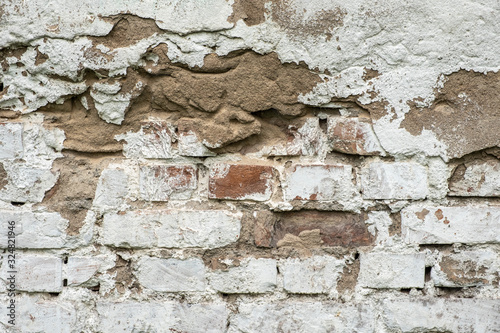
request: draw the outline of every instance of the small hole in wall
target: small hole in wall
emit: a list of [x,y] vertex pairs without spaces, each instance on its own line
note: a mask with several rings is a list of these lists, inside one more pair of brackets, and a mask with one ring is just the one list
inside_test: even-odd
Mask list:
[[68,283],[66,282],[68,282],[67,279],[63,279],[63,286],[66,287]]
[[54,292],[48,294],[53,297],[58,297],[60,293]]
[[423,281],[427,282],[431,280],[431,273],[432,267],[425,267],[425,280]]
[[97,285],[92,287],[87,288],[90,290],[95,292],[99,292],[100,288],[100,284]]
[[399,290],[404,293],[408,293],[409,294],[411,290],[411,288],[404,288]]
[[66,255],[63,260],[63,263],[66,264],[68,263],[68,258]]
[[14,206],[22,206],[26,203],[22,202],[16,202],[12,201],[11,204]]
[[0,92],[3,92],[4,88],[3,82],[0,82]]
[[230,294],[224,293],[220,294],[223,296],[221,297],[227,298],[229,295]]
[[356,252],[354,258],[356,260],[360,259],[359,258],[359,252]]

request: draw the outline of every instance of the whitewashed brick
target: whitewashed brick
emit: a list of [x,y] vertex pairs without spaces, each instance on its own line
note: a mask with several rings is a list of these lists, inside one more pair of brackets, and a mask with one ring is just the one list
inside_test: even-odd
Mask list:
[[338,260],[332,257],[326,256],[315,256],[307,259],[288,259],[284,260],[279,263],[279,268],[284,280],[284,288],[287,292],[294,293],[314,294],[323,293],[329,293],[336,288],[337,280],[345,265],[343,260]]
[[[71,303],[58,299],[55,301],[46,301],[34,296],[18,295],[16,298],[16,307],[15,326],[12,326],[10,332],[49,332],[58,333],[79,332],[82,328],[77,321],[77,312]],[[8,322],[9,318],[7,314],[8,309],[3,305],[8,305],[9,298],[5,297],[2,301],[2,305],[0,308],[0,323],[9,327]]]
[[427,172],[424,166],[414,163],[388,163],[376,162],[371,164],[362,171],[362,185],[363,197],[366,199],[424,199],[428,193],[428,185]]
[[415,206],[404,209],[401,213],[402,229],[402,234],[406,242],[410,243],[429,244],[441,244],[464,243],[470,244],[487,243],[496,243],[500,242],[500,208],[492,207],[479,207],[475,206],[463,207],[444,207],[440,206],[434,207],[424,206],[426,207]]
[[92,278],[99,269],[101,264],[101,260],[91,257],[85,257],[73,256],[68,258],[66,273],[68,286],[77,286],[83,284]]
[[183,156],[202,157],[211,156],[215,156],[216,154],[212,152],[201,142],[199,140],[197,136],[193,131],[189,130],[190,131],[180,132],[178,138],[178,150],[179,154]]
[[273,259],[256,259],[253,258],[242,261],[238,267],[232,267],[225,270],[217,270],[210,274],[209,277],[211,287],[220,292],[225,293],[263,293],[272,291],[276,286],[277,274],[276,261]]
[[3,165],[8,177],[8,182],[0,191],[0,200],[11,202],[42,202],[46,192],[54,186],[57,180],[58,176],[49,169],[29,167],[24,163],[15,161],[14,163],[4,163]]
[[61,217],[59,213],[49,213],[47,212],[35,213],[27,211],[18,212],[10,211],[0,211],[1,226],[0,233],[0,248],[6,248],[8,244],[7,236],[9,231],[8,226],[9,221],[15,222],[15,229],[14,227],[16,246],[18,248],[29,248],[33,249],[52,248],[61,248],[65,247],[67,236],[66,231],[69,221]]
[[201,332],[217,333],[226,331],[228,311],[224,304],[183,304],[171,302],[133,302],[129,301],[121,303],[107,303],[101,302],[97,303],[97,312],[99,316],[98,332]]
[[[16,281],[16,289],[20,291],[37,292],[60,292],[62,288],[62,263],[61,258],[41,256],[30,256],[20,253],[16,253],[15,271]],[[4,262],[1,269],[2,273],[2,278],[5,282],[11,274],[11,267],[7,264],[8,256],[4,255]]]
[[467,197],[474,196],[483,196],[496,197],[500,196],[500,164],[498,160],[490,161],[468,165],[460,179],[457,180],[451,179],[449,187],[450,188],[449,195],[454,196],[463,196]]
[[417,300],[386,300],[383,304],[383,317],[389,332],[454,332],[458,333],[485,332],[500,332],[500,300],[496,299],[426,299]]
[[159,121],[149,121],[143,123],[139,132],[134,133],[130,132],[125,134],[117,135],[116,140],[125,140],[124,149],[124,155],[128,158],[146,158],[155,159],[170,158],[172,157],[171,146],[172,138],[174,130],[170,123]]
[[298,165],[287,175],[284,190],[284,196],[286,200],[313,200],[326,201],[333,200],[337,201],[348,200],[355,195],[356,189],[352,181],[352,166],[348,165]]
[[333,150],[343,152],[343,153],[365,155],[378,155],[384,152],[374,132],[369,118],[359,117],[328,117],[327,127],[327,134]]
[[377,288],[423,288],[425,275],[425,254],[402,254],[380,253],[368,253],[360,255],[360,272],[358,278],[358,282],[362,287]]
[[264,302],[260,303],[244,303],[239,305],[238,311],[230,321],[229,333],[244,332],[250,333],[273,332],[293,332],[314,333],[343,332],[347,333],[354,332],[375,332],[375,323],[376,315],[371,307],[362,303],[358,304],[345,304],[330,302],[294,302],[287,299],[285,302],[279,303]]
[[236,214],[226,211],[181,211],[157,210],[155,211],[132,211],[121,214],[105,214],[102,225],[101,240],[103,244],[119,247],[132,247],[141,248],[152,247],[181,248],[192,247],[213,248],[222,247],[238,240],[241,226],[241,214]]
[[205,266],[202,260],[195,258],[183,260],[175,259],[164,259],[147,257],[140,260],[137,270],[137,276],[140,284],[147,288],[157,291],[168,292],[201,291],[205,291]]
[[23,123],[0,123],[0,159],[17,159],[23,157]]
[[93,204],[97,208],[102,210],[115,209],[121,206],[128,193],[128,177],[124,170],[116,168],[118,169],[109,169],[103,170],[99,179]]
[[170,199],[189,199],[194,191],[197,189],[197,167],[188,165],[144,165],[140,167],[140,190],[141,196],[144,200],[155,201],[166,201]]

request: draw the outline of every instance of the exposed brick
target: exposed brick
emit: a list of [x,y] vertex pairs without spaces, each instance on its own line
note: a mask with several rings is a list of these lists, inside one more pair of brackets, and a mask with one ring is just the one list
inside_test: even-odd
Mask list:
[[241,215],[225,211],[179,211],[157,210],[155,211],[133,211],[115,214],[105,214],[102,226],[101,240],[103,244],[120,247],[144,248],[151,247],[182,248],[191,247],[214,248],[225,246],[239,239],[241,224]]
[[225,270],[216,270],[209,275],[209,279],[211,287],[220,292],[225,293],[264,293],[272,291],[275,289],[277,281],[277,274],[276,261],[273,259],[255,259],[251,258],[241,262],[239,266],[229,268]]
[[500,243],[500,208],[471,206],[467,207],[448,207],[414,206],[406,208],[401,212],[402,224],[402,234],[406,242],[410,243],[429,244],[442,244],[465,243],[469,244],[486,243]]
[[68,260],[66,268],[66,273],[68,286],[77,286],[82,284],[86,282],[92,278],[100,267],[102,261],[97,258],[92,257],[70,256]]
[[328,201],[332,200],[339,201],[346,201],[352,198],[357,191],[352,181],[352,167],[349,165],[296,165],[292,171],[287,176],[284,189],[284,196],[286,200],[311,200]]
[[344,304],[337,302],[330,302],[326,301],[318,302],[298,302],[287,299],[283,302],[272,302],[268,301],[243,303],[239,305],[237,313],[232,318],[228,333],[241,332],[256,333],[265,332],[302,332],[306,333],[329,332],[375,332],[375,322],[376,314],[373,308],[367,304],[359,303]]
[[268,247],[268,248],[272,246],[272,242],[274,226],[277,219],[277,216],[271,212],[266,210],[267,211],[262,211],[254,212],[254,228],[253,232],[254,240],[255,245],[259,247]]
[[[15,268],[17,272],[15,275],[16,277],[16,290],[31,292],[60,292],[62,289],[62,262],[60,258],[43,256],[34,256],[23,254],[16,256]],[[4,258],[4,262],[1,269],[3,279],[11,275],[7,272],[12,269],[10,269],[7,262],[8,258],[5,254]]]
[[140,190],[141,196],[144,200],[153,201],[166,201],[170,199],[189,199],[194,191],[197,189],[197,171],[196,167],[187,165],[184,166],[180,165],[173,166],[161,165],[150,166],[152,165],[144,165],[140,167]]
[[343,260],[338,260],[332,257],[326,256],[316,256],[306,259],[285,259],[279,263],[279,268],[284,280],[284,289],[288,292],[292,293],[309,294],[329,293],[336,288],[337,280],[342,272],[345,265]]
[[211,156],[215,156],[216,154],[212,152],[200,141],[198,137],[184,121],[180,121],[178,124],[178,128],[179,132],[178,137],[178,151],[180,155],[185,156],[200,157]]
[[0,159],[14,159],[23,157],[23,123],[0,123]]
[[458,166],[454,174],[450,179],[449,188],[449,196],[481,197],[483,196],[492,197],[496,197],[500,196],[500,163],[497,159],[484,162],[477,162],[466,166],[462,165]]
[[382,154],[383,150],[374,132],[369,118],[348,117],[328,117],[328,127],[327,132],[328,138],[331,142],[331,146],[334,151],[337,151],[350,154],[367,155],[377,155]]
[[14,229],[17,248],[41,249],[46,248],[62,248],[66,246],[67,235],[65,231],[68,225],[68,220],[61,217],[59,213],[51,213],[45,212],[35,213],[27,211],[20,212],[6,211],[0,211],[0,219],[2,220],[0,232],[0,248],[6,248],[8,244],[7,237],[9,229],[9,221],[15,222],[15,227]]
[[360,272],[358,278],[358,282],[362,287],[377,288],[394,288],[398,289],[405,288],[423,288],[425,275],[425,254],[402,254],[380,253],[368,253],[360,255]]
[[393,332],[494,332],[499,332],[500,322],[500,300],[496,299],[426,299],[402,300],[388,299],[383,302],[383,318],[388,331]]
[[490,284],[497,279],[500,279],[500,273],[498,265],[500,259],[499,255],[492,251],[488,250],[470,250],[457,253],[453,253],[443,256],[439,262],[431,269],[431,276],[435,286],[446,287],[466,287],[486,285]]
[[218,165],[210,168],[209,187],[209,198],[216,199],[245,200],[265,201],[270,199],[273,190],[272,183],[274,168],[269,166],[251,165]]
[[348,247],[368,245],[372,244],[375,238],[368,230],[367,226],[364,222],[367,218],[366,214],[356,214],[341,212],[300,211],[298,212],[286,212],[278,215],[278,221],[275,227],[275,231],[272,242],[273,246],[277,245],[278,241],[282,239],[288,234],[298,236],[301,232],[313,230],[320,230],[321,239],[324,246],[343,246]]
[[140,284],[147,288],[157,291],[168,292],[205,291],[205,267],[202,260],[195,258],[183,260],[173,259],[164,259],[147,257],[140,260],[137,270],[137,276]]
[[371,164],[362,171],[362,184],[363,198],[368,199],[424,199],[428,193],[428,185],[427,172],[425,167],[415,163],[388,163],[376,162]]

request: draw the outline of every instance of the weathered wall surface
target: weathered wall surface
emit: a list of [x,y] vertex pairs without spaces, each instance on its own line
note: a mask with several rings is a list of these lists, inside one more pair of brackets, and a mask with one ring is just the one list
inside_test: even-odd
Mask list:
[[[497,0],[417,1],[402,5],[401,1],[217,0],[27,1],[9,0],[0,3],[0,246],[2,250],[0,332],[500,332],[500,20],[500,4]],[[9,221],[15,224],[16,325],[9,324],[9,300]]]

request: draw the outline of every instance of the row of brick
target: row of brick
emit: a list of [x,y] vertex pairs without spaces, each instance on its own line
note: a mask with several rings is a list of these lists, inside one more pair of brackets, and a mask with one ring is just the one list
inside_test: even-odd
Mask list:
[[[19,314],[16,326],[23,327],[24,331],[63,332],[79,332],[83,331],[102,332],[232,332],[376,332],[381,326],[392,332],[500,332],[500,299],[427,299],[423,298],[411,299],[389,299],[373,302],[354,302],[350,303],[290,301],[283,302],[255,301],[237,305],[237,311],[232,310],[224,303],[201,303],[193,304],[170,301],[142,301],[113,302],[97,301],[95,315],[77,309],[77,304],[69,301],[59,302],[43,301],[31,296],[25,296],[19,299]],[[8,327],[7,307],[2,307],[0,311],[0,323]]]
[[[283,291],[294,294],[328,294],[336,292],[337,281],[342,279],[343,271],[346,266],[346,260],[323,255],[300,259],[296,258],[279,259],[263,258],[247,258],[236,261],[224,259],[227,268],[208,269],[200,258],[194,257],[186,259],[160,258],[145,256],[133,262],[138,282],[145,288],[159,292],[199,292],[214,291],[229,294],[254,294],[278,291],[278,270],[283,279]],[[62,292],[63,283],[68,286],[77,286],[88,283],[105,264],[96,257],[70,256],[63,265],[63,259],[53,256],[36,256],[21,253],[17,261],[16,289],[20,291],[35,292]],[[370,252],[360,254],[360,269],[357,282],[359,286],[377,289],[403,289],[424,287],[426,271],[426,255],[422,253],[401,254],[378,252]],[[497,284],[500,254],[490,250],[468,250],[457,253],[445,254],[430,267],[430,278],[436,287],[467,287]],[[8,282],[8,265],[3,265],[2,278]]]
[[[199,210],[195,211],[175,210],[136,210],[132,211],[105,214],[99,231],[98,242],[107,246],[126,248],[221,248],[239,240],[243,213],[219,210]],[[410,244],[449,244],[458,243],[471,244],[500,243],[500,207],[484,206],[456,207],[415,205],[401,210],[401,230],[403,239]],[[353,247],[373,244],[375,238],[370,229],[367,214],[358,214],[343,212],[304,211],[276,213],[262,211],[253,213],[253,242],[260,247],[273,247],[288,234],[299,236],[301,232],[319,230],[322,246],[336,246]],[[68,222],[57,213],[20,211],[0,211],[4,226],[0,231],[0,248],[7,248],[7,221],[16,221],[16,247],[37,249],[48,248],[65,248],[80,244],[66,234]],[[83,236],[89,242],[92,232],[89,224],[89,232]]]

